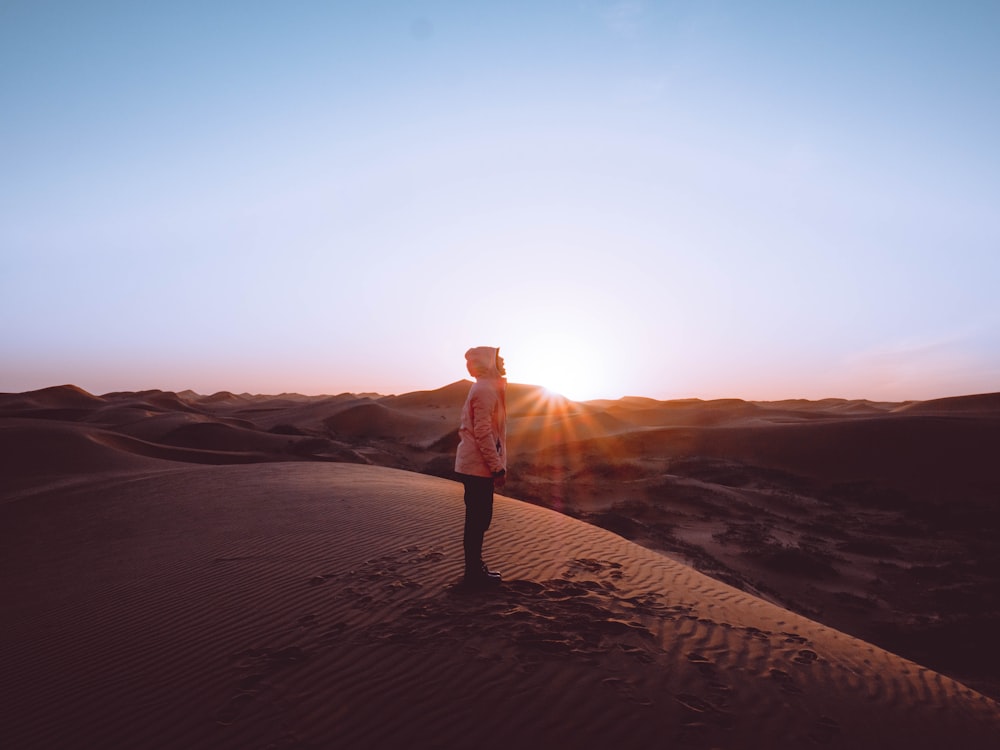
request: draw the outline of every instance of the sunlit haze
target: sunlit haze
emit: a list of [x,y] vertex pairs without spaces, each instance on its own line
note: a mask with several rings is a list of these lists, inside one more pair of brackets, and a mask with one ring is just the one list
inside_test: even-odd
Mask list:
[[148,389],[276,393],[405,392],[439,387],[467,376],[462,353],[471,346],[500,345],[512,382],[540,384],[573,398],[682,397],[922,399],[1000,389],[1000,3],[798,2],[227,2],[109,3],[13,1],[0,7],[0,392],[72,383],[94,392]]

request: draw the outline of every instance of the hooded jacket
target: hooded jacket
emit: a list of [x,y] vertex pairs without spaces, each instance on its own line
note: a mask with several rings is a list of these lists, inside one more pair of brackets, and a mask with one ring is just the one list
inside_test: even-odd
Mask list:
[[496,360],[499,349],[494,347],[476,347],[467,351],[465,355],[470,372],[476,379],[463,406],[455,466],[455,472],[466,475],[488,477],[506,469],[506,379],[502,377],[497,369]]

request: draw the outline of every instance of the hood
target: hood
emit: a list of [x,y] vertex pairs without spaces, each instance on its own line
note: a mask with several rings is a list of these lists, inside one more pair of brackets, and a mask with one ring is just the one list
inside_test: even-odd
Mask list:
[[469,370],[471,374],[478,378],[501,378],[496,366],[496,357],[500,348],[483,346],[469,349],[465,354]]

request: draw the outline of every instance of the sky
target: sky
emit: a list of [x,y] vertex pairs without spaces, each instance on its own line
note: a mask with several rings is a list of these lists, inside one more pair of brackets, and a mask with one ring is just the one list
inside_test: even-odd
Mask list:
[[70,382],[94,393],[146,389],[280,393],[405,392],[436,388],[466,377],[463,354],[470,346],[501,346],[511,381],[544,385],[573,398],[863,398],[895,401],[1000,391],[1000,2],[635,0],[424,2],[0,0],[0,391],[17,392]]

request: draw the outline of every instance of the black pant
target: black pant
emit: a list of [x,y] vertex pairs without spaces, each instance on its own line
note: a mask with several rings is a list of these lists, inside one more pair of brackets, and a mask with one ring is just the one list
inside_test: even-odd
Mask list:
[[494,481],[492,477],[483,477],[458,474],[464,486],[464,500],[466,509],[463,540],[466,571],[479,571],[482,565],[482,551],[484,534],[491,524],[493,509]]

